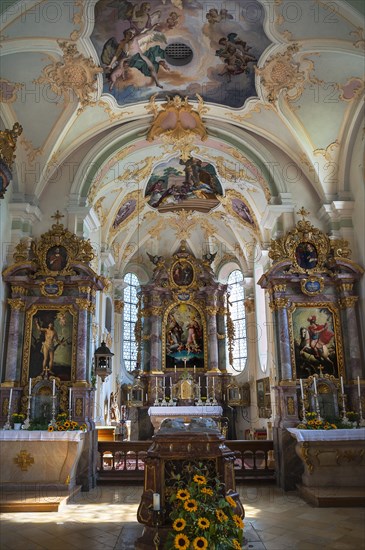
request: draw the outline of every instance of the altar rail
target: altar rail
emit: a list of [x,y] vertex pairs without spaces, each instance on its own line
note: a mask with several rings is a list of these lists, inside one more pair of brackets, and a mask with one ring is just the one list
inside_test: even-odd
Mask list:
[[[144,459],[150,446],[153,441],[126,441],[104,442],[98,441],[99,460],[98,469],[98,482],[111,481],[117,482],[118,481],[143,481],[144,477]],[[235,470],[235,475],[237,483],[251,479],[256,480],[271,480],[275,478],[275,469],[273,465],[272,450],[273,452],[273,440],[267,440],[258,441],[252,440],[227,440],[226,445],[236,454],[236,458],[234,466]]]

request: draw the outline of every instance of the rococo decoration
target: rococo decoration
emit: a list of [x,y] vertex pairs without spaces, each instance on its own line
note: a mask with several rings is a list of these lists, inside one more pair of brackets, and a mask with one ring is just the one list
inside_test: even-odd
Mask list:
[[96,90],[96,78],[97,74],[102,73],[103,69],[96,66],[92,58],[87,58],[79,53],[75,44],[61,41],[57,41],[63,53],[63,60],[48,65],[43,69],[42,75],[34,82],[40,84],[49,84],[53,92],[59,96],[63,96],[66,102],[70,102],[74,93],[81,104],[82,109],[91,103]]
[[12,178],[12,174],[11,170],[15,157],[16,157],[15,152],[17,140],[23,129],[17,121],[13,126],[12,130],[7,129],[0,131],[0,198],[3,198],[6,190]]

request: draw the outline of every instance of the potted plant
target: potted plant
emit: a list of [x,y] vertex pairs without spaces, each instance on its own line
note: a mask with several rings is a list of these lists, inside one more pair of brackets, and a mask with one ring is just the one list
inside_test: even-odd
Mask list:
[[13,423],[14,429],[17,430],[21,429],[22,424],[25,419],[25,415],[21,413],[13,413],[11,416]]

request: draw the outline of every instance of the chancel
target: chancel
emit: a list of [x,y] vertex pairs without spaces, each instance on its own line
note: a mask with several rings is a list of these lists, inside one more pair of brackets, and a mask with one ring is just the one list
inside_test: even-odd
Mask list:
[[[141,530],[135,537],[136,550],[173,540],[173,548],[216,548],[213,537],[226,516],[240,527],[246,506],[238,485],[265,481],[315,507],[359,507],[364,505],[365,456],[363,452],[365,413],[364,311],[365,283],[365,192],[363,182],[363,7],[360,1],[304,2],[253,0],[212,4],[199,0],[127,0],[70,0],[57,7],[57,22],[51,19],[52,2],[6,2],[2,8],[0,168],[0,241],[1,247],[0,380],[0,511],[55,510],[104,484],[139,483],[140,501],[133,519]],[[194,475],[205,487],[208,500],[214,479],[222,507],[191,541],[180,523],[172,540],[175,491],[195,487]],[[236,538],[234,525],[224,541],[228,549],[242,547],[246,536]],[[36,498],[53,487],[57,495],[39,504]]]

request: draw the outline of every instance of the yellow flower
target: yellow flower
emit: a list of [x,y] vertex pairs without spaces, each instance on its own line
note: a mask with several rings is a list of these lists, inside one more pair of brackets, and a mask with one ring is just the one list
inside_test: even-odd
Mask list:
[[201,490],[202,493],[207,494],[211,496],[213,496],[213,490],[209,488],[203,487]]
[[199,484],[205,485],[207,482],[206,478],[203,476],[199,475],[195,475],[193,478],[193,481]]
[[241,550],[241,545],[237,539],[233,539],[232,541],[234,546],[234,549],[237,550]]
[[173,523],[173,525],[172,526],[175,531],[181,531],[184,529],[186,525],[186,521],[182,518],[177,518]]
[[52,432],[53,430],[54,432],[54,428],[51,424],[49,427],[48,425],[48,431]]
[[242,520],[239,516],[235,514],[234,516],[233,514],[233,519],[235,523],[238,528],[243,528],[244,525]]
[[210,522],[207,518],[203,517],[202,517],[198,519],[198,525],[201,529],[205,530],[205,529],[209,528],[210,524]]
[[178,550],[188,550],[190,543],[190,542],[187,536],[183,534],[179,534],[175,536],[174,541],[174,548]]
[[64,428],[68,429],[71,425],[69,421],[67,419],[64,423]]
[[198,537],[194,539],[193,544],[193,549],[196,550],[204,550],[208,548],[208,542],[206,538],[204,537]]
[[196,511],[198,507],[195,499],[189,499],[191,500],[186,500],[184,503],[184,509],[187,511],[191,512]]
[[235,508],[236,507],[236,503],[232,497],[228,495],[228,496],[225,497],[227,501],[231,506],[231,507]]
[[221,522],[221,523],[228,520],[228,516],[220,509],[218,509],[215,511],[217,519]]
[[190,492],[184,489],[181,489],[177,491],[176,498],[184,501],[190,498]]

